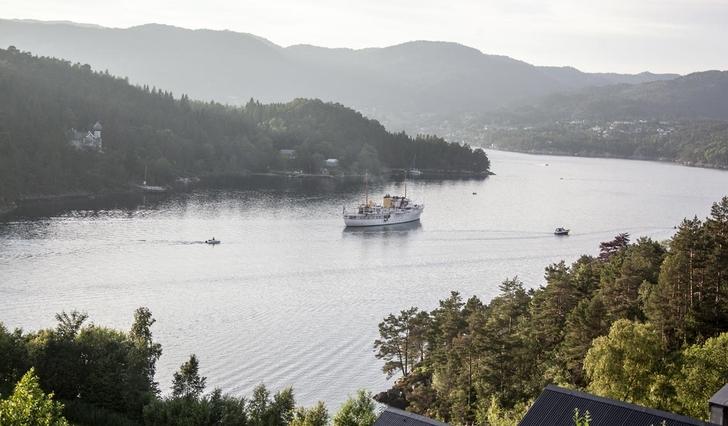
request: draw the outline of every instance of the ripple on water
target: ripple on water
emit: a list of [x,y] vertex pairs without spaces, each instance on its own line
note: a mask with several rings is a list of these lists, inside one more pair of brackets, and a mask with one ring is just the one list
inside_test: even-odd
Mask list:
[[[725,194],[728,182],[727,172],[613,160],[591,160],[492,153],[496,175],[483,181],[413,181],[407,187],[413,197],[428,204],[421,225],[402,229],[343,230],[340,218],[341,204],[354,205],[362,198],[358,188],[304,193],[293,191],[215,191],[176,195],[134,207],[74,210],[47,217],[0,224],[0,320],[10,327],[30,329],[52,326],[54,312],[73,309],[87,310],[95,323],[128,329],[136,306],[149,306],[155,317],[154,334],[164,347],[157,378],[164,390],[169,389],[173,372],[194,352],[198,355],[209,385],[237,394],[249,393],[256,384],[264,382],[273,390],[293,384],[299,404],[309,405],[321,399],[333,408],[359,387],[379,391],[388,385],[372,347],[378,323],[385,315],[414,305],[430,310],[453,289],[488,300],[496,294],[501,280],[517,275],[531,288],[542,284],[544,266],[561,259],[572,261],[583,253],[597,254],[598,244],[621,232],[667,239],[683,217],[706,216],[711,203]],[[371,194],[399,192],[401,183],[371,184]],[[550,233],[557,225],[572,228],[572,236],[557,239]],[[199,244],[212,235],[223,241],[218,247]]]

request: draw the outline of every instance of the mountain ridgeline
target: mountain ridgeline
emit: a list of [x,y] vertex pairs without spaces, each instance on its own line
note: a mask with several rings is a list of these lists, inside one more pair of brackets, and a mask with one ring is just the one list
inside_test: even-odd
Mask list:
[[214,99],[225,104],[244,106],[251,97],[264,102],[284,102],[297,98],[315,98],[350,106],[393,130],[403,129],[415,134],[436,134],[448,140],[525,152],[663,160],[710,167],[728,167],[728,73],[717,71],[698,72],[687,75],[642,73],[638,74],[586,73],[572,67],[537,66],[505,56],[491,55],[453,42],[415,41],[382,48],[334,49],[306,45],[280,46],[254,35],[229,31],[195,30],[152,24],[122,29],[63,22],[0,20],[0,46],[14,45],[20,49],[77,62],[129,78],[132,83],[161,87],[202,100]]
[[705,71],[691,74],[666,81],[654,81],[636,85],[622,84],[603,87],[591,87],[572,92],[567,92],[549,95],[529,105],[504,113],[505,117],[515,121],[534,124],[547,123],[562,120],[670,120],[719,120],[728,121],[728,71]]
[[568,67],[539,67],[505,56],[485,54],[474,48],[447,42],[415,41],[382,48],[350,49],[334,49],[303,45],[283,47],[255,35],[227,31],[193,30],[154,24],[118,29],[64,22],[48,22],[0,20],[0,46],[13,46],[36,53],[88,64],[97,69],[107,69],[115,75],[128,76],[132,82],[166,88],[178,93],[187,93],[193,98],[242,105],[251,97],[267,102],[281,102],[300,97],[321,99],[347,105],[383,122],[389,129],[404,129],[422,134],[421,128],[430,127],[458,114],[480,113],[528,101],[560,91],[622,83],[633,83],[676,78],[675,74],[590,74]]
[[[0,169],[0,201],[7,203],[22,197],[77,192],[92,192],[123,189],[133,182],[140,183],[147,168],[151,184],[165,184],[180,176],[198,176],[260,172],[285,169],[319,173],[325,159],[337,158],[340,173],[378,172],[391,168],[408,168],[415,157],[419,168],[482,173],[488,171],[489,161],[484,152],[429,136],[413,138],[403,133],[391,134],[377,122],[341,105],[314,100],[298,99],[288,103],[265,105],[251,99],[243,108],[190,100],[186,94],[177,99],[169,92],[130,85],[127,80],[92,70],[90,66],[49,58],[39,58],[15,49],[0,50]],[[86,132],[97,121],[103,124],[103,151],[76,148],[69,144],[71,128]],[[286,160],[281,155],[282,148],[296,150],[295,158]]]

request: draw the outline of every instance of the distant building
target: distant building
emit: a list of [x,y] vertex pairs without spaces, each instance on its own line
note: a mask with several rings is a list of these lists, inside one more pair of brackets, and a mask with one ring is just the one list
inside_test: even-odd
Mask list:
[[85,132],[74,129],[70,129],[70,138],[69,143],[77,149],[82,150],[92,150],[102,152],[103,150],[102,129],[102,125],[97,121],[93,126],[91,130]]
[[448,426],[447,424],[427,417],[391,407],[386,407],[384,411],[379,416],[373,426]]
[[296,158],[296,150],[294,149],[280,149],[279,152],[280,156],[284,158],[284,159],[291,160]]
[[337,159],[332,158],[330,159],[326,159],[325,162],[325,166],[328,168],[335,168],[339,166],[339,160]]
[[[671,426],[706,426],[714,424],[727,425],[724,421],[725,406],[728,401],[728,395],[720,397],[721,390],[710,400],[711,418],[712,423],[707,423],[703,421],[689,417],[624,402],[596,396],[588,393],[567,389],[552,385],[548,385],[535,401],[519,424],[519,426],[573,426],[574,409],[578,409],[581,416],[588,411],[591,418],[590,426],[657,426],[665,424]],[[728,394],[728,386],[724,387]]]

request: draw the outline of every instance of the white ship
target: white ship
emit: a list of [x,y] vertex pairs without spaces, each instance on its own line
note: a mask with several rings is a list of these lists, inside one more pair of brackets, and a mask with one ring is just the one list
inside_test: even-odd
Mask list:
[[418,221],[424,209],[424,204],[414,204],[406,195],[406,180],[405,183],[405,192],[404,196],[392,196],[388,194],[384,196],[382,204],[376,204],[368,198],[368,186],[365,179],[366,186],[364,203],[359,205],[355,212],[349,212],[344,207],[343,214],[343,218],[347,227],[355,227],[378,226],[399,224]]

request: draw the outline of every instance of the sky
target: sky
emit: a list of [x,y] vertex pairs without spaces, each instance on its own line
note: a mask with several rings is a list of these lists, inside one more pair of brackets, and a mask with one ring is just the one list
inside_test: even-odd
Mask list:
[[13,19],[64,20],[121,28],[148,23],[160,23],[189,28],[224,29],[255,34],[280,45],[309,44],[321,46],[358,48],[387,46],[413,40],[439,40],[456,42],[476,48],[485,53],[505,55],[537,65],[573,66],[587,72],[622,72],[633,73],[645,71],[686,73],[711,69],[728,70],[728,0],[356,0],[0,0],[0,18]]

